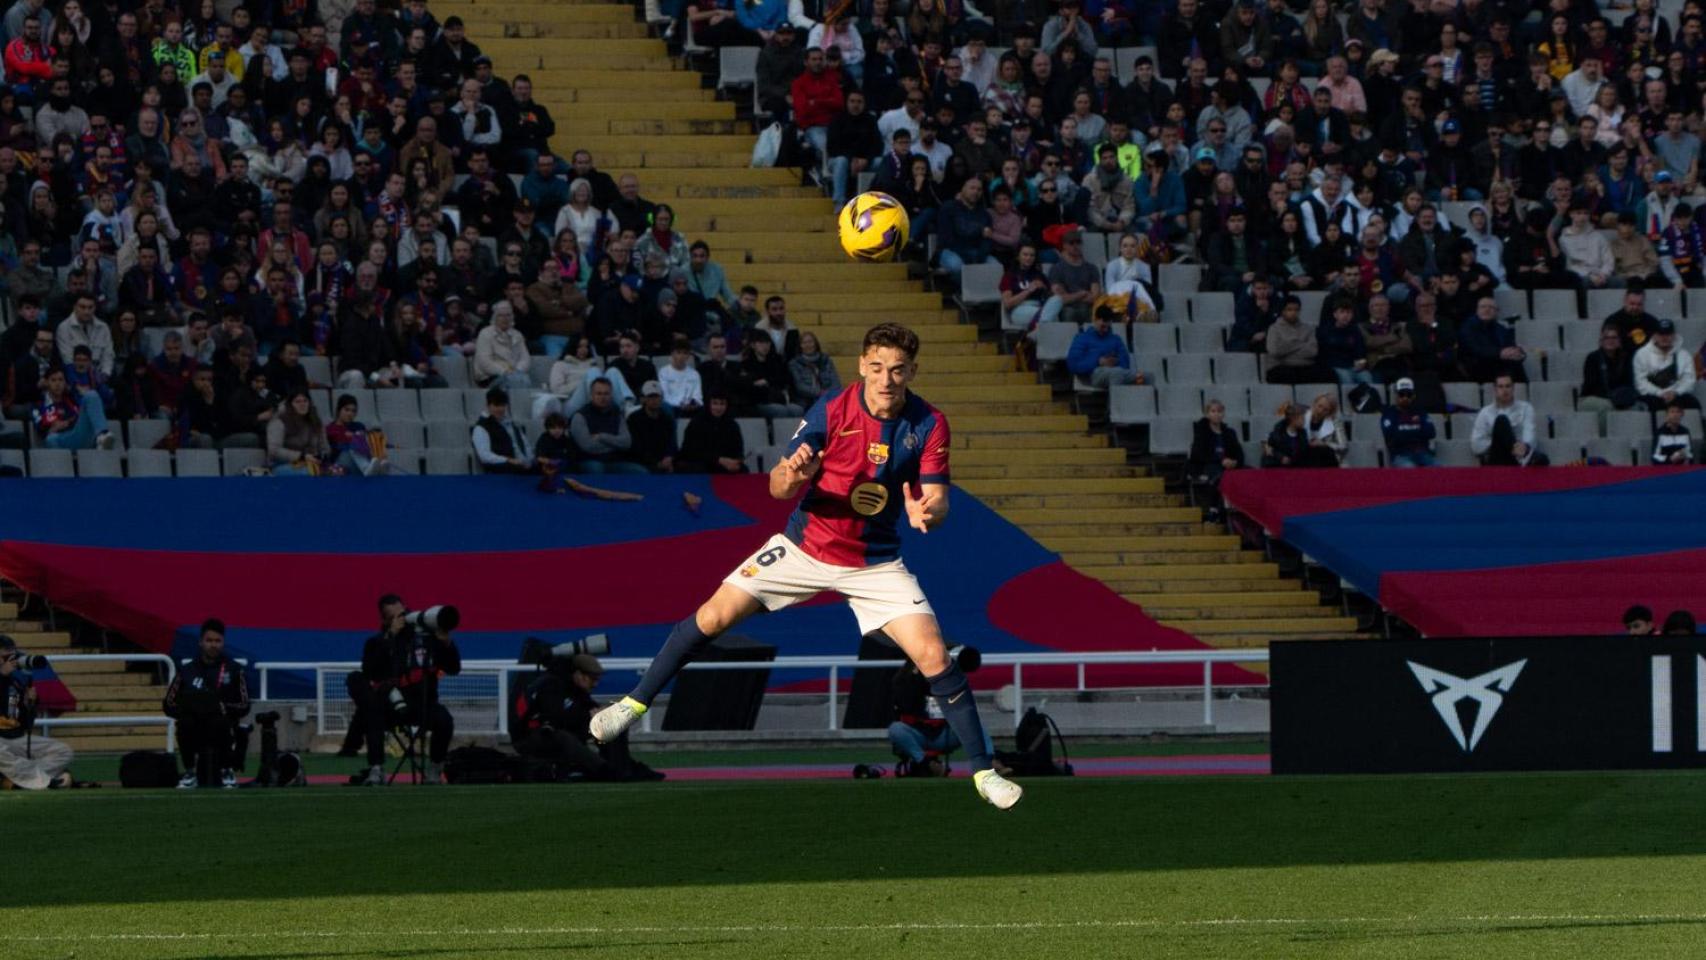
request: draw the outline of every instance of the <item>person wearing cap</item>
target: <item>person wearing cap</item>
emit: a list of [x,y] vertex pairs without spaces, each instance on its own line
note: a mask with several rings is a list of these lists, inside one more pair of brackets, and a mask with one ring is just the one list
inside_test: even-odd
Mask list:
[[1537,416],[1531,403],[1515,396],[1515,381],[1509,373],[1500,373],[1493,381],[1494,399],[1478,412],[1474,421],[1470,441],[1471,451],[1487,466],[1546,466],[1550,460],[1536,448]]
[[24,668],[23,657],[12,637],[0,633],[0,786],[31,790],[69,787],[72,781],[68,771],[73,759],[73,750],[62,742],[33,731],[38,700],[32,672]]
[[[676,420],[666,408],[666,388],[654,379],[643,384],[640,391],[641,406],[627,415],[627,425],[632,440],[629,455],[633,461],[653,473],[671,473],[675,471],[674,461],[677,454]],[[699,408],[698,403],[689,407],[676,409],[676,413],[686,416]]]
[[1464,142],[1462,123],[1452,118],[1441,126],[1439,141],[1429,155],[1425,182],[1430,199],[1443,202],[1470,201],[1483,199],[1483,192],[1479,189],[1475,168],[1475,162],[1470,149]]
[[1083,254],[1084,235],[1080,229],[1071,229],[1062,234],[1060,260],[1055,263],[1048,276],[1051,294],[1044,304],[1038,318],[1038,323],[1065,322],[1079,324],[1090,318],[1092,306],[1102,294],[1101,272],[1095,265],[1088,262]]
[[517,751],[524,756],[555,762],[561,773],[580,773],[591,779],[608,781],[661,780],[664,776],[632,758],[626,733],[601,746],[591,742],[590,719],[602,707],[592,695],[605,671],[601,663],[592,654],[580,653],[567,658],[554,657],[538,675],[526,679],[520,708],[511,725],[512,739]]
[[1638,230],[1655,240],[1660,237],[1669,225],[1674,211],[1683,202],[1677,192],[1675,179],[1668,170],[1661,170],[1652,176],[1652,189],[1637,206]]
[[1382,411],[1380,423],[1386,447],[1388,465],[1403,468],[1431,467],[1437,464],[1432,444],[1438,435],[1430,416],[1416,404],[1416,383],[1408,376],[1397,380],[1394,385],[1394,401]]
[[1673,320],[1667,317],[1658,319],[1651,340],[1633,354],[1633,382],[1641,400],[1649,410],[1662,411],[1673,401],[1689,409],[1700,409],[1700,403],[1693,393],[1696,380],[1693,357],[1683,348]]
[[1706,287],[1706,234],[1689,203],[1679,203],[1672,209],[1669,224],[1659,235],[1657,246],[1661,270],[1668,282],[1677,290]]
[[758,56],[755,71],[755,88],[760,112],[775,117],[786,117],[789,112],[789,102],[792,80],[804,70],[804,49],[796,40],[795,27],[782,18],[779,25],[756,30],[748,23],[757,19],[768,20],[772,12],[785,19],[787,10],[786,0],[767,0],[761,3],[736,3],[737,20],[742,27],[762,35],[765,39]]

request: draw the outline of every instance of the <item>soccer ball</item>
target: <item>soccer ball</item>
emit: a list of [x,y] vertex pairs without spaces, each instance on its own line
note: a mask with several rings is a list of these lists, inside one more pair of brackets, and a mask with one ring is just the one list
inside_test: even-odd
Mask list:
[[894,259],[907,244],[909,233],[909,218],[901,203],[888,194],[873,191],[857,195],[843,207],[839,216],[839,238],[844,251],[855,260],[886,261]]

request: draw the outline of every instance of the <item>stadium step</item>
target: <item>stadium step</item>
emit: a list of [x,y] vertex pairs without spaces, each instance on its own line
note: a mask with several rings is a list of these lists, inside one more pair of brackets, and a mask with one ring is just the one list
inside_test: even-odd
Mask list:
[[737,122],[731,104],[723,102],[673,105],[678,116],[641,120],[635,120],[623,114],[619,105],[611,105],[595,113],[583,106],[575,110],[575,119],[558,124],[558,132],[570,136],[582,135],[603,137],[615,134],[628,135],[730,133]]
[[[1202,564],[1186,562],[1169,562],[1161,564],[1125,564],[1113,570],[1096,567],[1085,568],[1080,571],[1098,577],[1123,592],[1142,593],[1147,591],[1137,587],[1125,586],[1126,582],[1187,582],[1189,591],[1210,592],[1224,592],[1223,582],[1260,583],[1259,589],[1269,591],[1281,589],[1278,565],[1267,562],[1257,561],[1231,564],[1218,563]],[[1056,548],[1062,553],[1107,548],[1110,544],[1106,538],[1077,538],[1080,542]],[[1120,548],[1125,550],[1148,549],[1152,544],[1133,542],[1128,538],[1118,541]]]
[[166,741],[163,727],[148,728],[133,728],[145,732],[122,735],[104,735],[87,732],[71,733],[65,732],[72,728],[62,728],[52,731],[52,736],[72,749],[76,754],[117,753],[139,750],[157,750],[166,749]]
[[[1048,483],[1048,492],[1059,495],[1086,493],[1165,493],[1164,481],[1159,478],[1139,476],[1116,478],[1089,478],[1064,476]],[[1038,485],[1029,481],[998,479],[983,479],[963,484],[969,491],[980,496],[1007,494],[1037,494]]]
[[[1040,448],[1058,448],[1069,447],[1098,448],[1107,447],[1108,439],[1099,433],[1080,435],[1076,433],[1009,433],[1003,437],[966,436],[954,433],[954,450],[1036,450]],[[930,385],[921,385],[918,389],[923,396],[929,397]],[[1000,373],[986,373],[986,377],[1000,377]],[[1012,373],[1017,377],[1022,377],[1022,373]]]
[[1106,524],[1112,526],[1134,523],[1202,524],[1201,512],[1195,509],[1172,506],[1151,507],[1108,507],[1077,509],[1009,509],[1002,512],[1012,522],[1024,525],[1033,525],[1052,535],[1074,535],[1061,532],[1059,528]]
[[[1296,589],[1256,591],[1234,594],[1198,592],[1168,592],[1148,594],[1126,593],[1126,597],[1140,603],[1151,611],[1198,608],[1210,608],[1226,611],[1240,611],[1250,609],[1279,610],[1320,609],[1334,614],[1334,608],[1320,606],[1320,596],[1312,591]],[[1293,614],[1286,612],[1275,616],[1288,616]]]
[[634,24],[636,10],[625,3],[576,3],[572,0],[549,3],[470,3],[465,0],[433,0],[432,8],[440,21],[454,14],[466,21],[468,34],[473,34],[474,27],[495,22],[550,22],[554,24]]
[[641,39],[650,36],[646,25],[633,21],[623,22],[618,21],[570,22],[508,20],[499,22],[470,23],[466,34],[484,51],[485,46],[495,39]]
[[985,504],[1011,518],[1015,512],[1044,510],[1063,511],[1087,509],[1170,507],[1176,502],[1176,496],[1164,493],[1117,493],[1111,494],[1052,495],[1048,494],[995,495],[979,497]]
[[954,477],[958,480],[985,479],[1029,479],[1034,487],[1049,483],[1068,468],[1075,477],[1114,479],[1135,478],[1140,475],[1137,467],[1110,465],[1089,465],[1067,468],[1051,464],[1026,465],[1022,464],[1005,465],[992,464],[988,465],[957,465],[952,468]]
[[498,60],[515,64],[515,70],[521,72],[537,69],[573,68],[581,64],[596,63],[621,64],[618,68],[642,71],[681,70],[681,65],[666,55],[666,47],[661,39],[648,37],[600,39],[595,43],[541,43],[539,39],[523,37],[486,39],[479,42],[482,52]]
[[1266,619],[1231,618],[1216,620],[1161,620],[1164,625],[1190,629],[1198,635],[1217,634],[1230,634],[1247,635],[1258,634],[1281,635],[1312,634],[1327,630],[1337,632],[1356,631],[1357,618],[1337,615],[1338,611],[1328,609],[1329,617],[1309,617],[1292,614]]
[[[542,82],[536,72],[534,91],[535,99],[546,104],[553,111],[560,109],[572,114],[589,107],[595,110],[595,115],[600,115],[612,105],[631,105],[634,96],[631,86],[616,84],[608,86],[586,85],[575,87],[564,87]],[[654,107],[667,109],[673,105],[716,102],[716,91],[691,85],[666,88],[654,87],[647,90],[646,98]],[[787,178],[796,185],[800,182],[797,174]],[[668,118],[666,112],[652,115],[661,118]],[[631,115],[631,109],[622,115]]]
[[[570,68],[557,67],[543,68],[521,66],[516,72],[528,72],[536,85],[535,96],[556,114],[560,105],[564,116],[572,115],[572,108],[565,103],[559,104],[544,98],[544,94],[561,87],[584,91],[592,88],[625,91],[630,99],[641,95],[649,97],[653,91],[702,90],[702,79],[698,74],[677,70],[674,64],[666,62],[650,70],[623,69],[612,67],[603,67],[590,63]],[[621,169],[600,158],[599,164],[606,169]]]
[[[1126,451],[1122,448],[1103,447],[1099,448],[1026,449],[1020,450],[986,449],[969,449],[953,454],[954,467],[966,465],[1126,465]],[[1044,521],[1059,514],[1049,511],[1040,511],[1034,519]],[[1200,521],[1200,511],[1174,511],[1180,517],[1189,514]]]

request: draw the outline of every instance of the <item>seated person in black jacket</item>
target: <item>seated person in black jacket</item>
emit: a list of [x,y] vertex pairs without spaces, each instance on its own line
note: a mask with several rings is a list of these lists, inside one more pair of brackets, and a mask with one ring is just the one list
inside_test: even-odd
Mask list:
[[602,706],[591,696],[605,670],[595,656],[588,654],[577,654],[567,658],[553,658],[545,670],[527,681],[516,717],[512,719],[511,730],[514,746],[523,756],[555,761],[560,769],[606,780],[661,780],[664,776],[632,758],[626,733],[606,745],[594,744],[590,732],[590,718]]
[[1226,407],[1217,399],[1210,399],[1205,406],[1205,416],[1195,423],[1192,444],[1189,452],[1187,475],[1192,483],[1206,487],[1210,519],[1217,518],[1221,510],[1218,489],[1221,479],[1227,471],[1245,466],[1245,456],[1237,429],[1225,423]]
[[438,699],[438,676],[461,673],[461,654],[446,630],[430,632],[407,623],[407,608],[399,597],[389,594],[378,600],[381,630],[367,640],[363,651],[361,675],[348,677],[348,687],[367,732],[367,756],[370,769],[362,785],[384,785],[385,733],[392,728],[424,728],[431,735],[423,782],[437,785],[454,730],[454,720]]
[[1264,444],[1263,467],[1271,467],[1295,468],[1312,466],[1308,432],[1304,426],[1305,407],[1294,403],[1286,406],[1283,416],[1275,425]]
[[220,787],[235,788],[238,747],[237,722],[249,713],[250,705],[244,669],[224,653],[225,625],[216,618],[202,623],[198,657],[181,665],[162,701],[165,714],[175,720],[178,747],[184,770],[179,789],[215,786],[215,776]]
[[720,394],[712,394],[707,397],[707,406],[689,422],[675,466],[676,472],[719,473],[734,474],[746,472],[744,442],[739,426],[729,412],[728,398]]
[[627,420],[631,443],[629,456],[652,473],[672,473],[675,469],[674,462],[677,452],[675,420],[663,409],[663,392],[659,383],[653,379],[643,384],[641,391],[641,407],[628,415]]

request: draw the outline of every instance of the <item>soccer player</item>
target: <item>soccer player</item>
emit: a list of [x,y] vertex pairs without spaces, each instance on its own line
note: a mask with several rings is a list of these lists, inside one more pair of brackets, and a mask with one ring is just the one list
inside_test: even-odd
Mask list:
[[770,495],[784,501],[805,493],[785,529],[735,569],[696,614],[678,623],[632,693],[592,717],[590,732],[602,744],[615,740],[642,714],[665,685],[714,639],[761,610],[777,611],[828,590],[847,598],[863,635],[882,628],[926,677],[951,729],[970,754],[974,784],[980,796],[1002,810],[1019,802],[1023,789],[993,770],[976,704],[964,674],[949,657],[934,613],[916,580],[899,557],[899,521],[924,534],[947,518],[949,435],[945,416],[908,390],[917,370],[918,336],[902,325],[884,322],[867,331],[862,345],[859,381],[818,401],[806,414],[788,445],[788,455],[769,474]]

